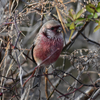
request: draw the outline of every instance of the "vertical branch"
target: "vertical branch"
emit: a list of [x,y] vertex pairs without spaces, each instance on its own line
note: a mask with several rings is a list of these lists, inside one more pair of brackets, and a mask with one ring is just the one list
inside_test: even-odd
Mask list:
[[15,43],[15,48],[17,46],[17,42],[18,42],[20,36],[20,32],[17,25],[17,21],[16,16],[17,18],[17,12],[15,12],[15,21],[14,19],[15,23],[15,27],[18,35]]
[[[47,78],[45,76],[45,90],[46,98],[48,98],[48,79],[47,81],[48,75]],[[46,68],[45,73],[47,76],[48,72],[48,69]]]

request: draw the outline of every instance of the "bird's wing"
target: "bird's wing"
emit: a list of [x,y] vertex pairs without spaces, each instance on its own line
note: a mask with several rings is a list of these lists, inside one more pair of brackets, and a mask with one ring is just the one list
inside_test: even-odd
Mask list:
[[35,64],[36,64],[36,60],[35,62],[33,54],[33,50],[35,46],[34,43],[31,50],[32,59]]

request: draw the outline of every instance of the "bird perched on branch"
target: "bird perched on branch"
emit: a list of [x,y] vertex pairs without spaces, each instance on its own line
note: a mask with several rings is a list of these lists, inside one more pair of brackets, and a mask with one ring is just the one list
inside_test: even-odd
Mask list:
[[37,65],[40,65],[36,72],[36,76],[37,75],[34,80],[33,85],[33,87],[41,85],[40,84],[41,78],[42,77],[38,75],[41,75],[43,73],[43,69],[57,60],[62,50],[63,46],[63,34],[61,33],[62,29],[61,25],[58,21],[54,20],[50,20],[48,21],[43,25],[39,31],[39,33],[38,33],[34,43],[35,45],[35,46],[32,50],[32,57],[34,57],[35,62],[36,60]]

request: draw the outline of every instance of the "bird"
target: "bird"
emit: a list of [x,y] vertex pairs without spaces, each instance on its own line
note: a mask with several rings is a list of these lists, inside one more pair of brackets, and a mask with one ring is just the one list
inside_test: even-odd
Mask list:
[[43,71],[45,67],[50,65],[55,62],[58,58],[63,48],[64,39],[63,38],[62,27],[60,23],[60,22],[57,21],[53,19],[52,19],[50,20],[43,24],[43,25],[40,29],[37,35],[35,40],[34,41],[34,47],[32,49],[32,55],[33,61],[34,59],[36,63],[39,67],[36,71],[36,77],[34,78],[33,87],[39,87],[40,85],[41,80],[41,76],[39,76],[43,74]]

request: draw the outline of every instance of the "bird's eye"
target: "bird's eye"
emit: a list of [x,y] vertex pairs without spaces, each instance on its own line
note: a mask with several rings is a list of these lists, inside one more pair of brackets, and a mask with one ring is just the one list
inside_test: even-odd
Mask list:
[[54,30],[54,27],[51,27],[51,30]]

